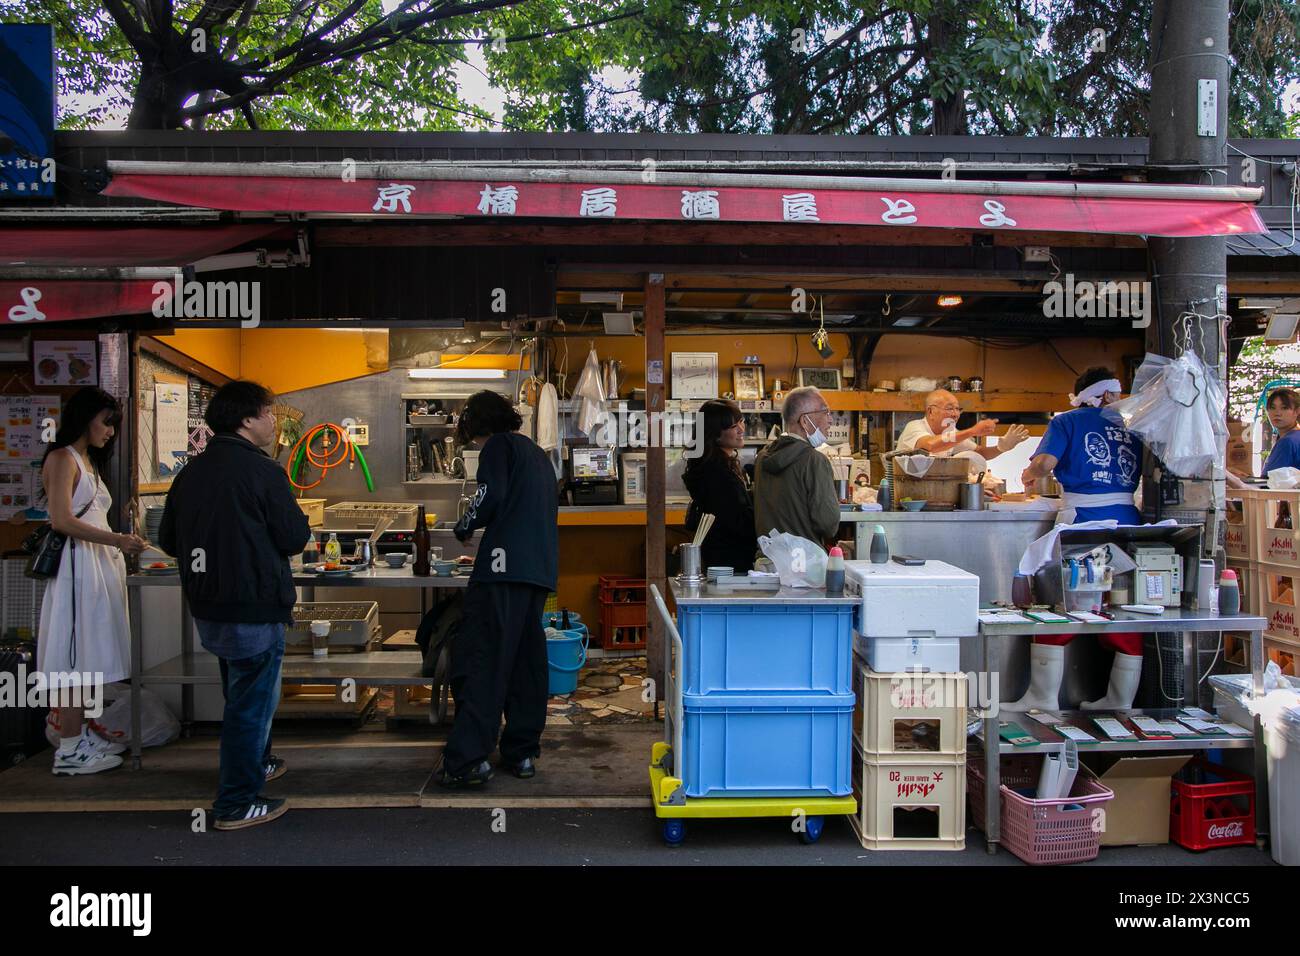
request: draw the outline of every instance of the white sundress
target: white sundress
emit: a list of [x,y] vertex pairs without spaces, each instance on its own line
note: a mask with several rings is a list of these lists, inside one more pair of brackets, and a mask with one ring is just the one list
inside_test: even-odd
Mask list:
[[[65,686],[80,686],[83,682],[74,674],[90,674],[90,681],[116,682],[130,676],[130,643],[125,584],[126,571],[124,557],[117,547],[80,540],[69,540],[65,546],[57,576],[48,582],[43,597],[37,646],[37,667],[49,681],[54,674],[64,675]],[[68,447],[81,473],[72,497],[73,515],[92,502],[80,520],[107,531],[111,496],[107,487],[94,476],[74,450]],[[74,591],[75,595],[75,635],[74,630]]]

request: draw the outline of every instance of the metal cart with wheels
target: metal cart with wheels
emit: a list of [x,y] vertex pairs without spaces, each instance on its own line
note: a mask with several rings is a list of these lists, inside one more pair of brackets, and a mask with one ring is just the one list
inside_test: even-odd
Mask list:
[[665,642],[665,740],[653,744],[649,772],[653,807],[657,818],[662,822],[662,835],[666,846],[677,847],[685,840],[687,819],[772,817],[789,819],[793,830],[804,844],[816,844],[823,831],[826,816],[852,815],[858,810],[854,796],[825,796],[813,793],[806,796],[760,797],[687,797],[681,769],[674,764],[676,755],[683,753],[682,740],[684,721],[682,690],[675,667],[683,660],[685,651],[682,638],[658,588],[651,584],[649,589],[655,605],[663,620],[669,640]]

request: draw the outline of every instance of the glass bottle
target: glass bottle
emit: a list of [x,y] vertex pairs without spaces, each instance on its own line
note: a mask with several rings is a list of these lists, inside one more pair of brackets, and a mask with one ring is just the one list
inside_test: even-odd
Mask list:
[[431,538],[426,521],[426,510],[424,505],[419,505],[414,533],[415,557],[413,568],[413,573],[418,576],[429,576],[431,572],[430,554]]

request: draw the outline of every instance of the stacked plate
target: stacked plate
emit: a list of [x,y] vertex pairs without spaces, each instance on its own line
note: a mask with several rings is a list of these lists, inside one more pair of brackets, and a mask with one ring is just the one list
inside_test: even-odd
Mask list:
[[159,546],[159,532],[164,510],[163,506],[150,506],[145,509],[145,518],[144,525],[147,539],[155,546]]

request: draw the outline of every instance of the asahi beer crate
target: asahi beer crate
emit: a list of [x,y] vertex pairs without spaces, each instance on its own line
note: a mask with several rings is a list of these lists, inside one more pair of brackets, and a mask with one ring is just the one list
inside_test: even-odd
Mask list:
[[1254,551],[1253,558],[1260,563],[1284,567],[1300,568],[1300,539],[1295,530],[1300,503],[1300,490],[1278,491],[1260,490],[1253,506]]
[[1300,575],[1296,568],[1279,566],[1261,563],[1258,567],[1258,582],[1256,586],[1260,608],[1259,614],[1266,619],[1264,634],[1268,637],[1295,644],[1300,644],[1300,606],[1297,602],[1296,590],[1297,580]]

